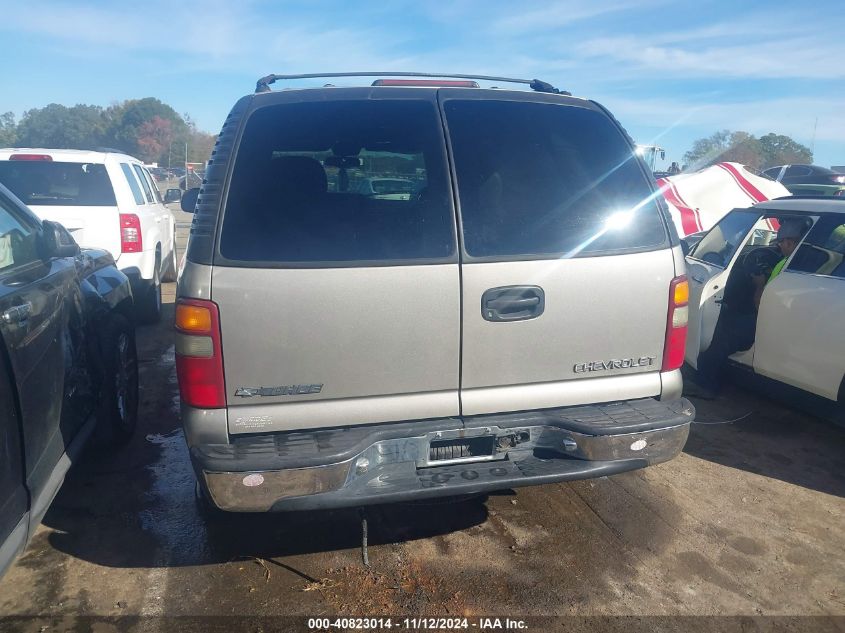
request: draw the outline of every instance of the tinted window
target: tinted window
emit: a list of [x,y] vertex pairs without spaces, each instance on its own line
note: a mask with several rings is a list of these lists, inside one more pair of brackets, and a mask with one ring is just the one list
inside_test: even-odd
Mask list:
[[764,170],[762,173],[763,176],[776,181],[781,172],[782,166],[777,166]]
[[690,254],[692,258],[707,262],[725,268],[756,222],[760,214],[754,212],[732,211],[722,218],[704,237],[695,247]]
[[449,100],[444,105],[454,156],[466,252],[472,256],[483,257],[547,255],[570,256],[622,249],[652,247],[665,243],[666,232],[650,187],[621,131],[603,114],[582,108],[561,105],[497,101]]
[[21,222],[13,211],[10,203],[0,197],[0,271],[29,263],[38,259],[36,241],[36,234],[33,228]]
[[0,161],[0,181],[10,189],[25,204],[33,206],[112,206],[116,204],[114,193],[104,165],[92,163],[76,163],[45,161]]
[[130,166],[126,163],[119,163],[132,192],[136,204],[140,205],[144,205],[144,198],[140,188]]
[[149,185],[140,166],[136,164],[132,166],[135,171],[144,191],[145,196],[148,203],[153,203],[153,195]]
[[809,176],[812,172],[810,168],[806,166],[798,165],[792,165],[787,168],[785,175],[789,177],[796,177]]
[[442,134],[434,104],[427,102],[406,100],[402,101],[345,101],[277,105],[260,109],[250,116],[241,141],[228,195],[220,241],[220,253],[229,260],[276,263],[441,259],[455,255],[453,213],[447,181]]
[[803,272],[845,278],[845,217],[835,215],[821,218],[807,236],[791,260],[787,270]]

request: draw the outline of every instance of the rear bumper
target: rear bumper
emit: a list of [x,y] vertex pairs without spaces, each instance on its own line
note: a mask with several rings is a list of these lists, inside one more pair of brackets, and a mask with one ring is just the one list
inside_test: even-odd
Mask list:
[[[426,498],[479,493],[508,488],[610,475],[666,461],[677,455],[684,447],[695,410],[685,399],[666,402],[644,399],[606,404],[460,419],[442,419],[234,438],[230,444],[202,444],[191,447],[191,458],[199,479],[214,504],[223,510],[247,512],[302,510],[359,506]],[[472,446],[473,456],[454,457],[461,449],[453,446]],[[450,458],[443,458],[443,444]],[[478,451],[479,446],[493,448]]]
[[121,253],[116,260],[117,267],[125,274],[129,277],[133,287],[140,287],[140,285],[153,279],[154,275],[156,256],[155,248],[141,252],[133,253]]

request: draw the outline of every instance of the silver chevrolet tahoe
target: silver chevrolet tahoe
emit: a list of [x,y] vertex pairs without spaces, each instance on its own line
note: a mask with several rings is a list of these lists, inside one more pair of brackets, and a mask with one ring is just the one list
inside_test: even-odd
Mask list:
[[398,72],[362,86],[270,90],[274,81],[314,77],[270,75],[234,106],[221,131],[200,190],[186,193],[182,207],[195,213],[178,291],[175,346],[185,435],[203,499],[220,510],[255,512],[344,507],[463,494],[621,473],[671,459],[683,449],[695,410],[681,395],[688,292],[682,252],[664,203],[626,133],[603,106],[536,81],[496,79],[496,83],[526,83],[516,89],[480,88],[475,77],[445,79]]

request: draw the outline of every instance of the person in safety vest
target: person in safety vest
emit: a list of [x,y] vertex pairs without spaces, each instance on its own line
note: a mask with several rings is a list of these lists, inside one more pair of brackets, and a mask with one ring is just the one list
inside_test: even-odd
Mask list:
[[736,352],[749,349],[753,345],[756,331],[757,313],[765,286],[777,277],[801,240],[806,226],[801,220],[788,219],[781,222],[775,242],[782,257],[776,264],[770,273],[751,275],[753,292],[749,293],[749,286],[731,282],[737,278],[730,280],[726,289],[722,308],[710,347],[698,355],[696,380],[685,385],[684,393],[691,396],[706,399],[715,399],[721,382],[721,375],[729,357]]

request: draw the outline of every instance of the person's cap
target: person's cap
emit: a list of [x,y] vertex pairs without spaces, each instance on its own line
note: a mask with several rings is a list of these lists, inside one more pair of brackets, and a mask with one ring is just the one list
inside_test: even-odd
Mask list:
[[777,240],[790,239],[799,240],[803,233],[803,223],[799,220],[783,220],[781,223],[777,233]]

